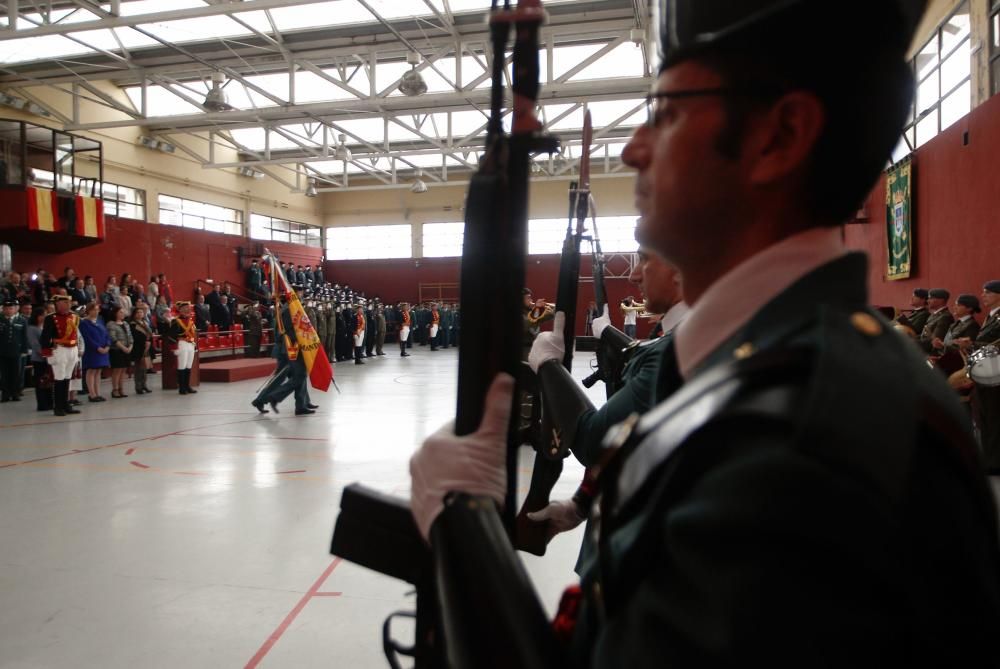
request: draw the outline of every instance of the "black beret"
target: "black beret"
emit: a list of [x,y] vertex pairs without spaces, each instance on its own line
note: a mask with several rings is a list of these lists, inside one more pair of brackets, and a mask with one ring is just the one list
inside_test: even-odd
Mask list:
[[929,298],[943,299],[946,300],[950,299],[950,292],[944,289],[938,288],[936,289],[932,289],[928,291]]
[[986,282],[983,286],[983,290],[993,293],[1000,294],[1000,280],[993,280]]
[[928,299],[928,290],[923,288],[918,288],[913,291],[914,296],[924,300]]
[[976,296],[969,294],[962,294],[957,298],[956,303],[970,309],[975,313],[981,312],[979,301]]

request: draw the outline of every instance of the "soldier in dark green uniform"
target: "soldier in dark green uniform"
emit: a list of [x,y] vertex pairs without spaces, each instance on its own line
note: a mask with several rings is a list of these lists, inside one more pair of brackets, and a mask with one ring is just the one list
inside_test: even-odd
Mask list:
[[0,401],[4,402],[13,401],[20,401],[19,391],[21,370],[20,363],[23,355],[28,352],[27,331],[27,323],[18,313],[19,306],[17,301],[8,299],[3,302],[2,311],[0,315]]
[[909,314],[901,314],[894,320],[898,325],[906,329],[907,334],[915,338],[919,336],[923,331],[931,312],[927,309],[928,291],[922,288],[918,288],[913,291],[911,299],[911,310]]
[[[836,6],[807,0],[671,0],[661,3],[662,60],[647,125],[637,130],[622,156],[637,171],[638,239],[679,266],[691,311],[664,351],[658,383],[679,376],[684,384],[652,411],[613,430],[601,461],[599,558],[583,568],[580,592],[566,597],[558,627],[571,640],[561,667],[900,666],[994,665],[1000,617],[1000,545],[996,509],[966,417],[944,380],[869,306],[866,256],[845,249],[840,227],[870,192],[897,142],[913,101],[914,81],[906,56],[926,3],[922,0],[845,0]],[[442,592],[467,592],[515,557],[506,539],[477,528],[498,528],[495,503],[504,500],[505,440],[514,391],[512,378],[501,376],[490,389],[480,430],[460,438],[448,429],[433,434],[411,461],[413,515],[436,555],[457,555],[451,546],[488,542],[496,555],[487,563],[436,572]],[[496,607],[490,630],[517,617]],[[446,609],[441,618],[460,621],[466,610]],[[454,645],[489,634],[478,627]]]
[[948,329],[955,320],[947,306],[950,294],[947,290],[938,288],[928,291],[929,297],[928,303],[929,315],[923,330],[919,333],[918,342],[925,352],[930,353],[935,349],[933,343],[935,339],[943,339],[947,333]]

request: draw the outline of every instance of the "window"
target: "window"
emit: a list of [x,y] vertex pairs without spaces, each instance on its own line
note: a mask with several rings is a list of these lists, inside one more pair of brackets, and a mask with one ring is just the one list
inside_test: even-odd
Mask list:
[[462,255],[465,225],[462,221],[458,223],[428,223],[423,225],[423,257],[458,257]]
[[353,227],[327,227],[326,232],[326,254],[328,260],[412,258],[412,225],[404,225],[384,225]]
[[972,64],[971,41],[970,2],[965,0],[946,20],[917,54],[912,63],[917,89],[915,104],[903,134],[914,149],[924,144],[970,111],[972,102],[971,73]]
[[159,199],[159,223],[234,235],[243,235],[243,211],[200,202],[160,194]]
[[251,214],[250,223],[250,235],[253,239],[288,242],[319,248],[322,247],[321,233],[322,229],[318,226],[290,221],[257,214]]
[[990,38],[989,61],[991,88],[991,94],[995,95],[1000,92],[1000,0],[994,0],[990,13]]
[[[624,217],[597,217],[597,230],[603,252],[612,253],[631,253],[636,251],[638,247],[634,235],[637,220],[633,215]],[[528,255],[555,254],[561,253],[567,227],[567,219],[542,219],[529,221]],[[593,235],[593,227],[588,220],[584,234],[588,236]]]
[[[104,202],[104,211],[105,215],[144,221],[146,220],[146,195],[145,191],[124,186],[105,182],[102,186],[101,196]],[[78,178],[77,193],[81,195],[93,196],[96,181],[92,179]]]

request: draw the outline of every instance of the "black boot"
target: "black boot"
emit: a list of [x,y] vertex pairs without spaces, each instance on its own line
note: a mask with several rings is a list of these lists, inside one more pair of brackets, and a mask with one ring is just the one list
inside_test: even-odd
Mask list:
[[362,347],[355,347],[355,365],[361,365],[365,364],[362,359],[363,349]]
[[191,381],[192,369],[190,368],[185,371],[185,383],[188,394],[197,394],[198,391],[192,388]]
[[68,396],[69,380],[60,380],[54,382],[54,400],[53,405],[54,411],[54,415],[61,417],[67,415],[68,403]]
[[185,376],[188,370],[184,370],[178,369],[177,374],[178,388],[179,394],[184,395],[188,394],[187,386]]

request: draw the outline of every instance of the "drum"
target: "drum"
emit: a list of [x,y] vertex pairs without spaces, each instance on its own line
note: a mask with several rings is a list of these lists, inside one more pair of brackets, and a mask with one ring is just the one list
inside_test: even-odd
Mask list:
[[968,375],[978,385],[989,387],[1000,386],[1000,348],[994,345],[987,345],[979,349],[970,355],[968,361]]

